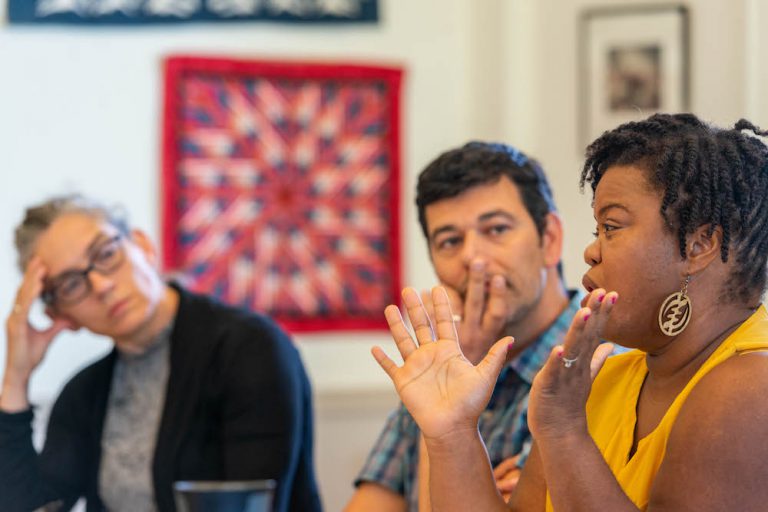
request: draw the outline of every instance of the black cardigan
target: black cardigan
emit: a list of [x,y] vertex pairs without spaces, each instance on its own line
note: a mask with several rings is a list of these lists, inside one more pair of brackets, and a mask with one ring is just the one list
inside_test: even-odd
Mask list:
[[[155,494],[159,512],[175,511],[171,483],[178,480],[234,480],[274,478],[278,481],[275,497],[275,511],[313,512],[321,509],[314,477],[312,444],[313,436],[310,386],[296,348],[285,334],[267,318],[232,308],[176,288],[181,298],[171,337],[171,363],[165,402],[152,467]],[[62,500],[66,511],[82,496],[86,497],[88,512],[105,510],[97,492],[103,423],[116,354],[113,350],[109,355],[85,368],[67,383],[52,409],[44,449],[38,456],[32,445],[32,410],[8,415],[0,412],[0,511],[28,511],[54,500]]]

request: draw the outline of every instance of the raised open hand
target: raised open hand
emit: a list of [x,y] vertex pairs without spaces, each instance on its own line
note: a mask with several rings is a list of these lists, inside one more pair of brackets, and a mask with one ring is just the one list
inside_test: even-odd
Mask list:
[[483,360],[476,367],[465,358],[460,348],[447,293],[442,287],[435,287],[432,291],[435,331],[417,292],[411,288],[404,289],[402,294],[404,303],[416,337],[415,341],[406,327],[397,306],[387,306],[385,313],[390,330],[404,361],[403,366],[398,366],[378,347],[374,347],[372,352],[376,360],[391,378],[401,399],[419,426],[425,438],[437,438],[457,430],[467,428],[476,429],[479,416],[488,402],[498,375],[504,363],[507,350],[513,339],[506,337],[496,342]]
[[540,444],[545,437],[558,437],[580,428],[586,433],[586,413],[585,408],[592,382],[613,350],[613,344],[602,343],[601,334],[619,295],[615,292],[607,293],[603,288],[592,291],[586,302],[586,306],[575,315],[563,345],[554,347],[547,362],[534,380],[529,399],[528,422],[532,434]]

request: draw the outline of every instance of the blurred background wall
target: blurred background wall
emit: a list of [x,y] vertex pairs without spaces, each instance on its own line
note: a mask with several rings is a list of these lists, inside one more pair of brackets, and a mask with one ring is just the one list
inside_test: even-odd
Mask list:
[[[125,205],[134,224],[159,240],[159,184],[162,89],[161,60],[169,54],[201,54],[289,60],[346,61],[403,66],[406,72],[403,88],[402,137],[402,220],[404,283],[425,289],[435,282],[412,202],[416,174],[439,152],[473,138],[508,141],[540,159],[550,176],[566,228],[564,261],[568,283],[577,287],[585,267],[580,256],[593,228],[589,194],[579,195],[577,184],[582,155],[577,132],[578,93],[577,26],[583,9],[601,6],[648,5],[649,2],[573,0],[380,0],[380,23],[372,25],[343,26],[254,23],[116,28],[9,26],[5,21],[5,0],[0,0],[0,241],[6,249],[0,252],[0,313],[9,312],[19,280],[12,243],[12,228],[19,222],[24,207],[55,193],[79,191]],[[348,333],[296,336],[316,394],[316,449],[318,474],[327,511],[340,510],[352,490],[351,483],[395,400],[391,386],[368,352],[373,344],[390,345],[386,333]],[[768,34],[768,4],[759,0],[689,0],[691,31],[691,111],[714,123],[731,124],[742,116],[768,127]],[[32,381],[32,399],[45,408],[76,369],[108,350],[108,342],[80,332],[61,335]],[[4,352],[0,349],[0,369],[4,363]]]

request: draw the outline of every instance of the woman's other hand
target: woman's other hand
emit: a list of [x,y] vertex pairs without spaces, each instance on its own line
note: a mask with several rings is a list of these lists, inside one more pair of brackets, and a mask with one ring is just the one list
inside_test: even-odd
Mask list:
[[619,295],[615,292],[606,293],[605,289],[595,289],[589,296],[585,306],[574,317],[563,345],[554,347],[547,362],[534,380],[529,399],[528,424],[535,439],[541,444],[546,437],[559,437],[580,430],[587,433],[585,406],[591,389],[592,382],[613,350],[613,344],[602,343],[601,334]]

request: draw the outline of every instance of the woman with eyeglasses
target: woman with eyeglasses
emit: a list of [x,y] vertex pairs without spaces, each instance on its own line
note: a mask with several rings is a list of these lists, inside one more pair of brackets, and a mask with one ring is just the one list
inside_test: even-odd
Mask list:
[[[422,430],[430,462],[429,491],[433,511],[546,511],[569,512],[768,511],[768,399],[768,310],[761,303],[767,285],[768,231],[768,134],[742,119],[731,130],[711,126],[691,114],[658,115],[606,132],[588,147],[581,182],[592,187],[596,235],[583,254],[588,268],[582,282],[588,293],[562,345],[555,348],[532,384],[527,421],[535,443],[508,504],[499,495],[477,425],[512,340],[500,339],[476,367],[461,354],[445,290],[433,289],[434,321],[433,325],[413,289],[404,291],[404,299],[417,339],[408,332],[397,308],[390,305],[385,312],[404,364],[400,367],[377,347],[374,356],[393,381],[400,397]],[[603,338],[634,350],[608,358],[611,348]]]
[[[81,196],[58,197],[30,209],[16,231],[17,258],[24,275],[6,324],[7,354],[0,398],[0,510],[27,511],[58,501],[66,511],[81,497],[86,497],[88,510],[133,511],[174,511],[172,482],[182,480],[277,480],[275,511],[312,511],[320,509],[312,462],[312,424],[310,387],[297,351],[284,333],[265,317],[231,308],[163,281],[156,270],[157,254],[151,241],[140,230],[132,230],[109,210]],[[29,379],[61,330],[82,328],[113,339],[114,351],[86,368],[68,382],[53,406],[42,453],[36,454],[31,440],[33,412],[28,399]],[[42,331],[29,323],[30,306],[41,298],[53,323]]]

